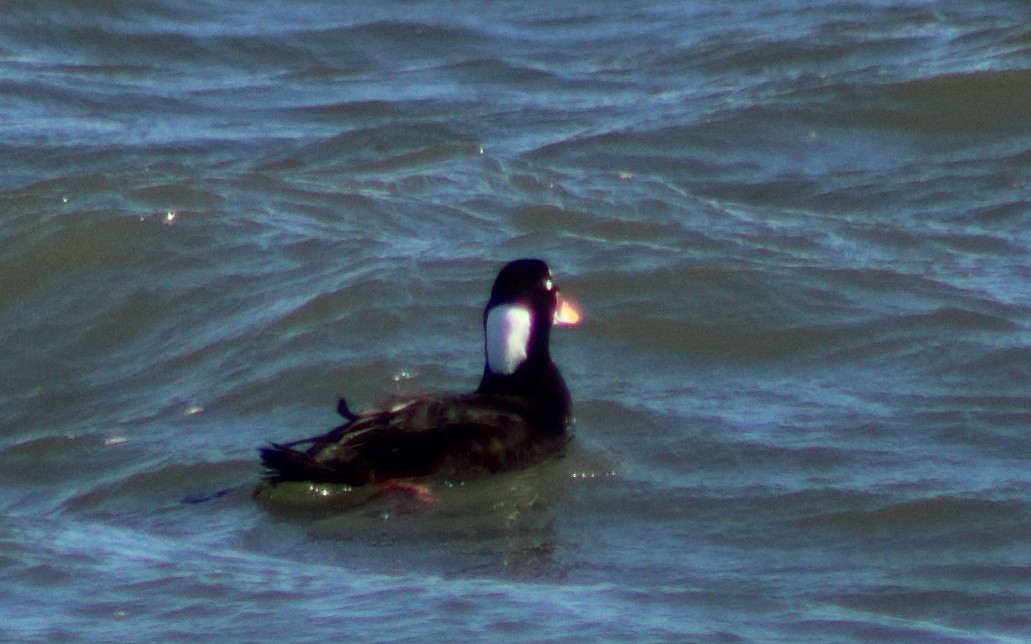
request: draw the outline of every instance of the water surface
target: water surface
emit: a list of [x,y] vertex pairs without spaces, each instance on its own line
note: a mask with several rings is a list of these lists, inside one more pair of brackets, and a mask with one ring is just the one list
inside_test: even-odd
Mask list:
[[[1031,17],[1022,2],[619,3],[274,3],[58,1],[7,6],[0,33],[0,594],[4,638],[16,640],[290,639],[761,641],[1020,641],[1031,636],[1031,480],[1027,472],[1031,418]],[[472,389],[482,368],[481,310],[497,268],[519,255],[544,257],[587,312],[582,326],[554,334],[554,352],[574,395],[577,435],[567,458],[523,472],[442,488],[433,508],[417,510],[387,501],[344,511],[276,512],[252,501],[259,445],[329,429],[340,394],[359,409],[396,392]]]

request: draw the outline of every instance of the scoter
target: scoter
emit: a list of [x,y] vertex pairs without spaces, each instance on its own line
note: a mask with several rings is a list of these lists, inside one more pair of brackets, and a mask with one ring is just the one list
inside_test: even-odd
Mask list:
[[560,454],[569,437],[571,403],[569,391],[549,352],[551,326],[577,324],[581,315],[569,301],[561,298],[548,265],[539,259],[519,259],[506,264],[498,274],[483,314],[485,364],[480,384],[473,393],[411,397],[359,414],[352,413],[342,398],[337,409],[347,422],[322,435],[286,443],[272,443],[260,450],[267,486],[293,481],[344,484],[355,487],[370,484],[388,485],[395,481],[430,475],[462,479],[524,467]]

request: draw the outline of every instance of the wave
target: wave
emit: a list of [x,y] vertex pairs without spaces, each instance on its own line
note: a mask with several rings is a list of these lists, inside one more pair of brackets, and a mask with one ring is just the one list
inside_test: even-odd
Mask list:
[[[894,357],[912,362],[912,356],[938,346],[943,338],[968,338],[966,357],[996,350],[990,337],[1005,342],[1020,333],[1019,311],[978,294],[968,293],[924,276],[882,269],[804,269],[807,291],[798,291],[799,275],[792,271],[767,271],[751,266],[710,266],[693,262],[674,262],[664,267],[616,271],[595,271],[574,281],[578,296],[597,303],[590,312],[591,332],[653,350],[660,348],[698,357],[760,360],[806,359],[831,364]],[[906,292],[905,305],[891,297],[881,302],[878,293]],[[952,360],[939,352],[936,357]]]
[[61,511],[96,518],[121,518],[142,511],[142,515],[154,515],[162,509],[220,501],[238,505],[249,503],[251,492],[258,479],[259,468],[256,457],[250,460],[232,460],[212,462],[173,463],[126,475],[112,482],[96,484],[85,491],[78,491],[61,504]]
[[892,115],[882,114],[881,123],[899,126],[909,130],[925,131],[930,130],[955,132],[966,130],[979,132],[1024,131],[1031,120],[1031,70],[1023,69],[994,70],[945,73],[879,88],[869,97],[871,101],[896,106]]
[[263,164],[259,169],[280,171],[300,168],[339,172],[362,173],[393,172],[444,163],[450,158],[476,156],[480,147],[466,136],[447,126],[430,123],[408,123],[356,128],[310,144],[284,158]]
[[993,540],[1006,542],[1009,538],[1000,528],[1007,525],[1014,529],[1018,528],[1027,515],[1026,504],[1014,501],[943,496],[900,502],[880,507],[827,513],[813,516],[798,523],[810,527],[829,527],[847,530],[875,531],[886,530],[910,530],[933,531],[940,528],[949,531],[965,526],[980,531],[999,530]]

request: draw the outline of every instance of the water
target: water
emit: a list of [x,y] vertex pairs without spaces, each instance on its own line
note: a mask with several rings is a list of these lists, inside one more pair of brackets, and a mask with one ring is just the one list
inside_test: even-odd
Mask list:
[[[386,3],[56,0],[5,4],[0,31],[0,630],[8,640],[370,640],[1021,641],[1031,638],[1031,199],[1031,14],[1020,2],[532,3]],[[564,461],[442,490],[428,510],[389,499],[357,507],[268,508],[249,495],[260,474],[255,447],[330,428],[337,395],[362,408],[393,392],[472,389],[481,369],[480,311],[497,267],[515,256],[543,256],[588,314],[582,326],[554,334],[554,351],[574,396],[578,436]]]

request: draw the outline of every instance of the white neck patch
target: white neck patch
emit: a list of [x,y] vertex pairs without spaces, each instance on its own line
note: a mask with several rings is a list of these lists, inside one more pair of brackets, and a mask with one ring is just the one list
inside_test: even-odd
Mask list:
[[532,314],[525,306],[508,304],[495,306],[489,311],[486,323],[486,346],[488,367],[493,374],[507,375],[512,374],[526,359],[532,324]]

